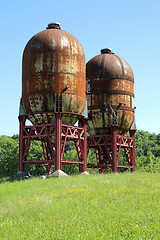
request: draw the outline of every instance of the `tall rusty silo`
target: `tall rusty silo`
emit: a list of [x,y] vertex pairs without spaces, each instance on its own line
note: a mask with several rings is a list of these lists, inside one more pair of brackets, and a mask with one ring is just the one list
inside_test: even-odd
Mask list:
[[[88,137],[93,140],[92,136],[101,136],[103,139],[100,146],[96,146],[99,150],[99,158],[104,159],[100,163],[108,162],[108,165],[106,163],[106,168],[110,166],[114,172],[116,171],[113,165],[113,152],[116,159],[116,163],[118,167],[117,158],[119,155],[120,147],[124,147],[129,165],[130,168],[135,170],[134,162],[133,157],[130,156],[134,154],[133,144],[127,145],[123,144],[121,140],[126,138],[124,135],[132,128],[134,121],[134,79],[133,72],[131,68],[127,62],[120,57],[114,54],[111,49],[102,49],[100,55],[94,57],[86,63],[86,69],[87,100],[88,116],[88,131],[91,136],[92,137]],[[114,141],[117,146],[113,146],[113,132],[116,128],[116,135]],[[116,136],[120,136],[121,142],[118,142],[118,137]],[[130,139],[128,139],[129,142],[134,142]],[[100,151],[104,153],[100,155]],[[104,160],[105,157],[108,160]]]
[[[86,101],[86,83],[85,78],[86,74],[85,67],[85,57],[83,49],[78,40],[68,32],[61,30],[61,27],[59,23],[50,23],[45,30],[38,33],[31,38],[24,49],[22,64],[22,96],[20,106],[20,159],[19,168],[21,171],[24,167],[24,163],[35,163],[44,164],[48,167],[48,171],[51,171],[51,166],[54,165],[56,170],[61,170],[61,164],[68,164],[62,160],[66,141],[72,139],[75,143],[80,161],[75,163],[80,164],[80,169],[84,170],[86,154],[80,154],[84,145],[86,131],[83,135],[81,132],[84,132],[84,122],[85,122],[83,113]],[[44,153],[44,161],[38,161],[30,162],[26,161],[30,144],[33,139],[41,140]],[[78,119],[81,124],[81,128],[75,127],[74,125]],[[31,127],[25,125],[26,120],[27,118],[32,123]],[[72,164],[72,162],[67,163]]]

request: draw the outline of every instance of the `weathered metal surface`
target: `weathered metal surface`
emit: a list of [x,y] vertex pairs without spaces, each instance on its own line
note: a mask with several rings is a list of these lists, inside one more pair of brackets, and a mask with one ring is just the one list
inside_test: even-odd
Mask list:
[[[100,134],[105,134],[110,133],[110,127],[113,122],[114,118],[114,111],[117,115],[118,121],[118,133],[123,134],[127,132],[132,125],[134,120],[134,78],[133,73],[131,68],[126,61],[110,52],[106,53],[105,51],[101,51],[104,53],[93,58],[87,63],[86,67],[87,85],[86,83],[87,93],[87,99],[88,115],[89,119],[88,124],[88,131],[91,135]],[[119,104],[121,105],[115,112],[115,110]]]
[[[69,33],[62,30],[49,28],[33,36],[27,44],[24,50],[22,68],[22,99],[21,103],[26,114],[38,112],[70,112],[82,114],[85,107],[85,93],[86,89],[85,78],[85,57],[83,49],[81,45],[76,38]],[[70,118],[65,119],[65,123],[70,123]],[[44,121],[38,120],[40,123],[47,122],[47,117]]]

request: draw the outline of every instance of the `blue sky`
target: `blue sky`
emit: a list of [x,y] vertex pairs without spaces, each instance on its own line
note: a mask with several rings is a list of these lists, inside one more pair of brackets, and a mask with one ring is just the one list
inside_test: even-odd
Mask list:
[[2,0],[0,3],[0,80],[0,135],[6,135],[11,136],[19,132],[18,113],[19,115],[19,102],[21,97],[22,65],[22,56],[24,48],[31,37],[37,33],[45,29],[48,23],[53,22],[60,22],[62,29],[70,33],[76,37],[84,48],[86,58],[86,62],[95,56],[99,54],[102,48],[112,48],[114,53],[128,62],[134,72],[135,82],[136,125],[138,130],[160,133],[160,112],[159,108],[160,92],[160,76],[159,72],[160,68],[160,0],[154,0],[150,1],[138,0],[131,1],[123,0],[115,0],[109,1],[105,0],[93,1],[88,0],[74,1],[70,0],[66,1],[62,0],[55,1],[47,0],[43,1],[31,0],[24,1],[16,0],[12,1]]

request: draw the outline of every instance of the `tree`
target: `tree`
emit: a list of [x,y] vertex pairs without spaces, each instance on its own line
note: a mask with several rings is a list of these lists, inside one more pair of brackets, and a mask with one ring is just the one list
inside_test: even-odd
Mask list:
[[18,164],[19,146],[17,137],[13,138],[5,136],[1,136],[0,139],[0,177],[10,176],[14,173],[17,172],[18,168]]

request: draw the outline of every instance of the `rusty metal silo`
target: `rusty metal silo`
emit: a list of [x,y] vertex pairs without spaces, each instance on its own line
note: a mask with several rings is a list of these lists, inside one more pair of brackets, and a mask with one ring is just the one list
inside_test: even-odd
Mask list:
[[113,54],[111,49],[102,49],[100,55],[94,57],[89,61],[88,61],[86,66],[87,86],[87,95],[88,115],[89,119],[88,124],[88,131],[90,135],[101,134],[105,134],[110,133],[110,127],[117,118],[118,124],[118,130],[119,134],[125,134],[131,127],[134,121],[134,78],[132,70],[128,63],[126,61],[114,54]]
[[[86,105],[86,68],[84,51],[78,40],[68,32],[61,30],[60,23],[53,23],[48,25],[47,29],[38,33],[31,38],[24,49],[22,65],[22,96],[20,104],[19,124],[19,170],[24,172],[24,164],[41,164],[46,166],[46,172],[51,173],[53,164],[56,176],[64,175],[61,170],[61,164],[79,164],[79,172],[87,172],[87,119],[83,113]],[[30,161],[27,158],[32,141],[42,141],[43,158]],[[71,141],[74,142],[78,157],[78,161],[63,160],[63,157],[67,141]],[[31,124],[28,125],[26,120],[30,120]],[[79,125],[75,125],[78,119]]]
[[[39,32],[29,40],[24,50],[22,68],[22,91],[21,108],[23,108],[23,113],[27,114],[32,113],[37,113],[34,118],[29,117],[33,124],[38,123],[43,123],[52,122],[51,112],[68,112],[82,114],[84,110],[86,101],[85,96],[85,91],[86,87],[85,80],[85,57],[83,49],[78,40],[68,32],[61,30],[60,24],[57,23],[53,24],[49,24],[46,30]],[[62,118],[63,123],[71,123],[73,124],[77,121],[76,116],[69,118]],[[47,116],[38,113],[43,113],[48,112]]]

